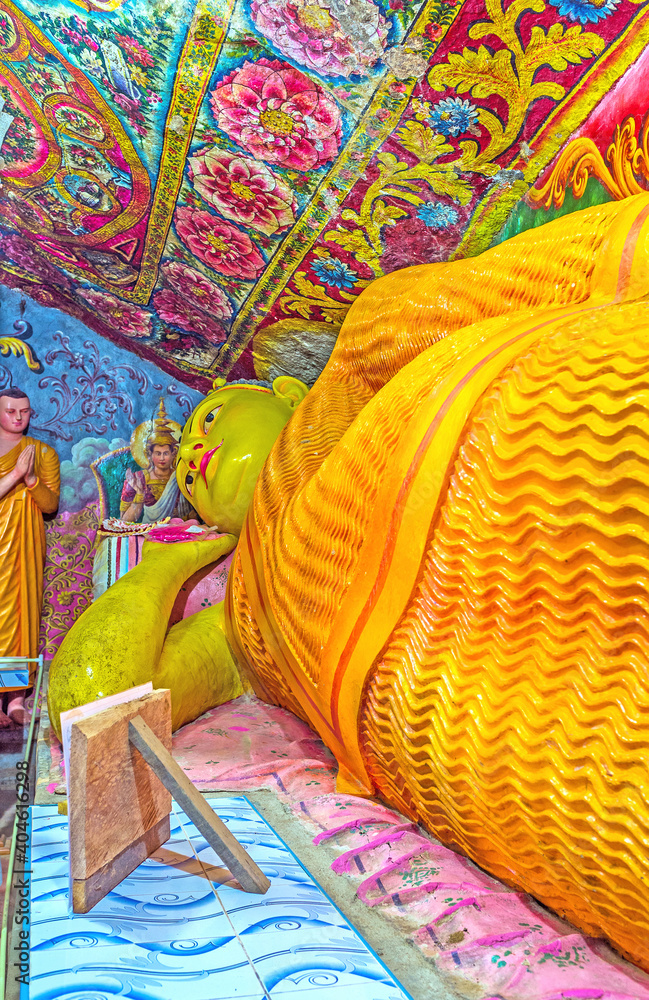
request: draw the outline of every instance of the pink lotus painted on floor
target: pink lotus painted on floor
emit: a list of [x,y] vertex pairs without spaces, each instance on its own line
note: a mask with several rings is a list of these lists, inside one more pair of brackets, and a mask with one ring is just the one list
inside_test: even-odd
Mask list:
[[178,209],[175,218],[176,229],[179,237],[197,258],[221,274],[247,280],[255,279],[265,266],[263,258],[249,237],[231,224],[208,212],[185,207]]
[[264,164],[242,155],[231,153],[214,146],[199,152],[189,160],[190,169],[196,191],[222,215],[228,218],[268,235],[287,229],[294,223],[297,201],[289,186]]
[[221,288],[196,269],[178,261],[168,261],[163,264],[161,269],[166,283],[183,299],[195,308],[206,312],[211,316],[219,320],[228,320],[232,315],[232,306]]
[[212,93],[211,105],[219,126],[229,137],[253,154],[257,159],[302,171],[313,170],[337,156],[341,139],[340,111],[330,94],[304,74],[286,63],[262,58],[255,63],[245,62],[243,67],[226,76]]
[[[347,15],[348,23],[341,23],[339,9],[335,14],[327,0],[252,0],[251,15],[257,29],[285,56],[305,67],[327,77],[363,75],[375,64],[382,55],[388,32],[387,23],[377,6],[370,0],[356,0]],[[362,21],[362,31],[358,30],[358,21]]]

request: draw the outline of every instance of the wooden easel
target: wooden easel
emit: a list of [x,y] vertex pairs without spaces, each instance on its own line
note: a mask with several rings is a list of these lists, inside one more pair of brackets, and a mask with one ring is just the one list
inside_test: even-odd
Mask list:
[[145,860],[169,839],[171,800],[173,796],[246,892],[265,894],[271,883],[207,803],[170,754],[171,740],[171,700],[169,690],[158,690],[132,701],[106,709],[71,724],[68,809],[70,837],[70,869],[74,913],[86,913]]

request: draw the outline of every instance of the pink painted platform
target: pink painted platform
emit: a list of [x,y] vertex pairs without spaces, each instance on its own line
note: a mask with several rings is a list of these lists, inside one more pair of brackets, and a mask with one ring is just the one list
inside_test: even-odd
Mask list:
[[[616,956],[603,942],[586,937],[523,894],[515,892],[442,845],[394,811],[376,801],[335,793],[335,763],[330,753],[308,727],[290,713],[245,696],[209,712],[174,735],[173,754],[194,783],[203,791],[273,790],[299,820],[312,830],[315,844],[326,841],[341,852],[332,865],[334,871],[355,880],[359,899],[380,911],[425,954],[462,994],[485,1000],[649,1000],[649,977]],[[50,736],[51,763],[48,792],[64,792],[60,745]]]

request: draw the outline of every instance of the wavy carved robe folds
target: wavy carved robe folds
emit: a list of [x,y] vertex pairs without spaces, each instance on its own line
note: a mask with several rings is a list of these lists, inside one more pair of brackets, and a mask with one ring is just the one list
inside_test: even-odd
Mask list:
[[231,639],[259,695],[286,706],[311,723],[339,758],[342,786],[376,792],[508,883],[528,891],[590,932],[601,933],[649,970],[649,346],[649,194],[568,216],[522,235],[477,258],[398,271],[375,282],[353,305],[327,368],[281,435],[259,479],[233,564],[228,595]]

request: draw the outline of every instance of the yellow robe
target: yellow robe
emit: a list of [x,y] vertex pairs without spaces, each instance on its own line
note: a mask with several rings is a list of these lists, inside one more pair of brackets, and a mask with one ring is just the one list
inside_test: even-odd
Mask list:
[[34,657],[38,655],[40,618],[43,593],[43,573],[46,549],[43,515],[55,512],[58,505],[60,476],[58,456],[52,447],[30,437],[23,437],[19,444],[4,456],[0,456],[0,478],[13,469],[21,452],[30,444],[36,445],[35,468],[37,482],[30,490],[22,481],[0,500],[0,656],[19,656]]
[[230,572],[227,602],[228,638],[258,694],[305,717],[337,755],[341,790],[357,787],[378,795],[510,885],[531,893],[590,934],[603,934],[649,972],[649,342],[649,193],[575,213],[529,231],[474,258],[396,271],[376,281],[353,303],[326,369],[281,433],[259,477]]

